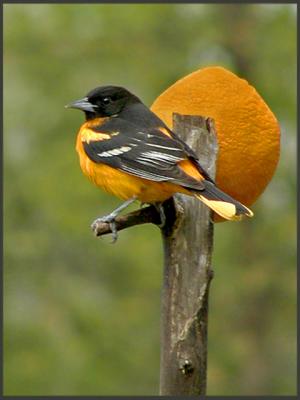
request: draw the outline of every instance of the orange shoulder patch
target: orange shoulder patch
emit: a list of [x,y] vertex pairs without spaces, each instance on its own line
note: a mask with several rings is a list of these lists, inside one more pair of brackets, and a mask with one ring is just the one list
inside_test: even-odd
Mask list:
[[99,129],[104,122],[108,120],[108,118],[95,118],[95,119],[85,122],[81,127],[79,132],[79,136],[82,142],[86,142],[88,143],[91,141],[99,141],[107,139],[118,134],[120,132],[114,132],[108,133],[106,132],[96,131],[92,128],[98,127]]
[[81,128],[79,133],[82,142],[86,142],[88,143],[91,141],[99,141],[103,140],[111,138],[110,137],[110,135],[106,133],[96,132],[89,128]]

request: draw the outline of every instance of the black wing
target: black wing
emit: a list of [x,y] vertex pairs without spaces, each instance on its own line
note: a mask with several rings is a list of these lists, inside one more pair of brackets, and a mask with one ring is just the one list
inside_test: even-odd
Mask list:
[[141,129],[137,126],[125,120],[118,118],[114,118],[97,128],[92,129],[102,133],[107,133],[111,135],[110,139],[95,141],[83,142],[84,149],[89,158],[97,163],[103,163],[133,175],[146,179],[154,181],[169,181],[180,185],[199,190],[203,189],[204,185],[200,182],[187,175],[184,171],[177,166],[178,162],[188,159],[191,157],[187,152],[183,143],[167,136],[157,128]]

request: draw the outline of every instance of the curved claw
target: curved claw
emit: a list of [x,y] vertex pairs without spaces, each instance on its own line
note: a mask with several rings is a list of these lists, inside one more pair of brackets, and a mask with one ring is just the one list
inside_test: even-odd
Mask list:
[[109,224],[112,234],[112,242],[111,242],[112,244],[116,243],[116,242],[118,238],[118,233],[116,228],[116,224],[115,220],[113,220],[109,222]]

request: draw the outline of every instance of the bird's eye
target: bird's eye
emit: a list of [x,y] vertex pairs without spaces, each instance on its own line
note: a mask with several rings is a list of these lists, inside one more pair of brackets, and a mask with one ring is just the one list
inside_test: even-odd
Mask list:
[[109,104],[111,102],[111,98],[109,97],[104,97],[106,98],[103,98],[102,102],[104,102],[102,103],[106,105]]

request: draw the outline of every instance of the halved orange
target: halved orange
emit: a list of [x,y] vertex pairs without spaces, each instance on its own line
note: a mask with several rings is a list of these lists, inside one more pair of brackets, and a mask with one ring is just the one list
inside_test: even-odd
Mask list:
[[246,80],[241,79],[231,72],[221,67],[215,66],[201,69],[194,72],[177,81],[159,96],[153,103],[151,109],[172,129],[172,114],[176,112],[181,114],[198,115],[214,118],[219,148],[216,175],[216,182],[219,188],[247,206],[251,206],[264,190],[274,174],[279,159],[280,145],[280,131],[278,122],[270,109],[255,89]]

